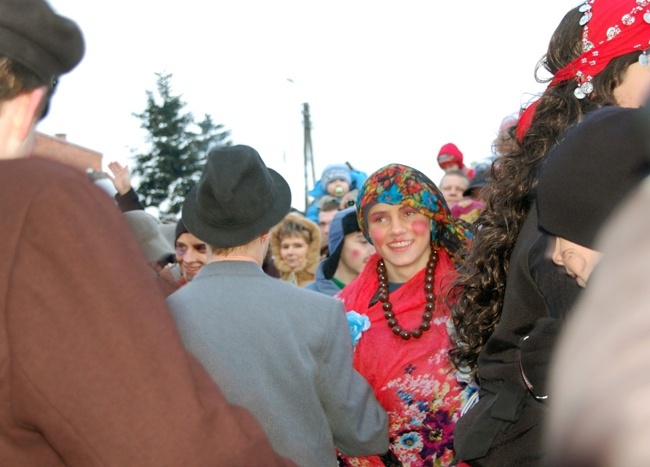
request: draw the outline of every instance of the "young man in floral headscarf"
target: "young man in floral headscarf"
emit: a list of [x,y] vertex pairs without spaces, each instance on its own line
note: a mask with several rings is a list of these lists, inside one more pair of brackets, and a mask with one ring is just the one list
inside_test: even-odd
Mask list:
[[[455,262],[458,249],[469,240],[470,234],[465,225],[452,217],[442,194],[431,180],[418,170],[399,164],[391,164],[370,175],[361,188],[357,204],[357,219],[364,235],[375,247],[376,253],[367,262],[360,275],[343,289],[339,295],[350,317],[356,343],[354,358],[354,366],[371,384],[380,402],[389,413],[390,429],[390,450],[387,456],[349,459],[340,457],[343,466],[383,466],[385,462],[402,462],[394,465],[448,465],[453,457],[453,429],[470,390],[460,382],[447,357],[450,342],[447,326],[449,315],[449,285],[456,276]],[[360,319],[365,320],[365,325],[360,325]]]

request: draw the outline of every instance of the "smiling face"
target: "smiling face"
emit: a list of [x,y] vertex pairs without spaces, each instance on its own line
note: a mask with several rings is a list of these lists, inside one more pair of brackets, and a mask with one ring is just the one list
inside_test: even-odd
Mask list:
[[339,263],[339,269],[344,268],[352,274],[356,276],[360,274],[366,263],[375,251],[374,246],[368,242],[361,232],[353,232],[345,235],[341,252]]
[[207,250],[205,242],[187,232],[180,235],[176,241],[176,259],[180,266],[183,276],[186,281],[191,281],[205,263],[207,259]]
[[593,270],[602,257],[602,254],[593,250],[559,237],[556,237],[555,247],[552,255],[552,259],[554,263],[565,268],[568,275],[574,278],[580,287],[585,287],[588,280]]
[[402,283],[407,281],[426,266],[431,248],[431,220],[411,207],[403,205],[392,205],[381,203],[371,206],[367,218],[368,232],[378,254],[383,258],[390,281]]
[[308,252],[309,244],[304,236],[297,234],[293,235],[286,235],[281,239],[280,246],[280,254],[281,258],[292,270],[296,268],[306,260]]

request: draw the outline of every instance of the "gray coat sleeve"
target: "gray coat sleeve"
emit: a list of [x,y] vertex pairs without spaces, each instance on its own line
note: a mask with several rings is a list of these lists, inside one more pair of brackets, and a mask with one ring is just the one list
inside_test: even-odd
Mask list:
[[364,456],[385,453],[388,449],[388,416],[377,400],[373,391],[369,384],[352,366],[352,345],[347,321],[342,303],[337,301],[333,306],[334,310],[328,331],[328,337],[321,362],[318,383],[319,395],[328,418],[336,447],[344,454],[350,456]]

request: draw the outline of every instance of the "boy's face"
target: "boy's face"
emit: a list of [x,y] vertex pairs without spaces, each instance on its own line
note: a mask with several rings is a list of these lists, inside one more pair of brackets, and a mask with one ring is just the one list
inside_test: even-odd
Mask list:
[[463,193],[469,186],[469,180],[465,177],[454,174],[450,174],[444,176],[440,183],[439,188],[445,199],[445,200],[450,208],[455,203],[463,199]]
[[329,231],[332,220],[338,211],[339,210],[333,209],[335,210],[323,211],[321,210],[318,215],[318,224],[321,235],[321,248],[325,247],[328,243],[328,239]]
[[205,243],[187,231],[178,237],[175,244],[176,252],[176,259],[180,266],[185,280],[189,282],[200,270],[207,260],[207,248]]
[[368,242],[361,232],[353,232],[346,235],[345,234],[343,246],[341,253],[340,262],[350,271],[357,274],[360,274],[369,258],[375,253],[375,249],[373,245]]
[[350,189],[349,185],[346,181],[337,179],[330,182],[327,186],[327,192],[332,196],[339,198],[348,193]]
[[580,287],[585,287],[588,280],[593,270],[603,255],[598,252],[560,237],[556,237],[555,247],[552,255],[552,259],[554,263],[565,268],[568,275],[574,278]]

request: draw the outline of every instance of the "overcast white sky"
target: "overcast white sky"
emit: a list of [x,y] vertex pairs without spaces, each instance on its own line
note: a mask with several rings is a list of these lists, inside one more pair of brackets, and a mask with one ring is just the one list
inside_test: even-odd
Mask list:
[[86,0],[49,0],[55,9],[78,22],[85,34],[88,52],[79,67],[61,80],[48,117],[38,127],[46,134],[66,133],[69,141],[104,153],[104,167],[113,159],[129,165],[130,148],[144,147],[144,134],[132,113],[144,110],[147,90],[155,90],[157,72],[171,72],[173,91],[181,96],[199,121],[205,112],[232,131],[232,142],[255,146],[267,165],[285,175],[292,187],[295,207],[304,208],[302,102],[310,103],[316,179],[327,164],[347,162],[368,174],[388,163],[399,162],[418,168],[438,183],[442,174],[435,160],[440,146],[453,141],[464,153],[467,164],[487,159],[501,118],[515,111],[544,87],[534,81],[534,66],[545,52],[550,36],[561,18],[579,0],[531,0],[458,1],[416,0],[409,1],[353,0],[314,1],[184,0],[117,0],[99,3]]

